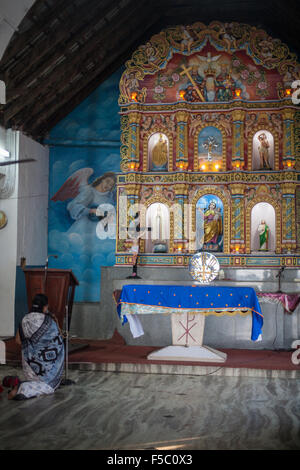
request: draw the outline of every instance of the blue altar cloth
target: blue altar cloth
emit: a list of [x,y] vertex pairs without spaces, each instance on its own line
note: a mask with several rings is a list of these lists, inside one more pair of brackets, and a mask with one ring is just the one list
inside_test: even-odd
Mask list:
[[[145,306],[150,306],[155,307],[170,313],[169,309],[173,309],[173,313],[180,313],[185,310],[189,310],[194,313],[205,314],[209,313],[217,315],[221,313],[227,312],[231,314],[242,314],[248,311],[252,312],[252,325],[251,340],[256,341],[262,333],[263,317],[258,299],[255,290],[249,287],[207,286],[189,285],[191,286],[177,285],[124,285],[117,306],[117,310],[124,323],[128,320],[121,314],[122,305]],[[146,313],[137,310],[133,313]],[[151,313],[156,313],[154,308]]]

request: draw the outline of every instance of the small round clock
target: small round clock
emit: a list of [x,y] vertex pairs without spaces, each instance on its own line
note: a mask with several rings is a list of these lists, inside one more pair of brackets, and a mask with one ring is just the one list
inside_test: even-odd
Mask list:
[[4,211],[0,210],[0,229],[4,228],[6,225],[8,220],[6,215]]
[[216,257],[210,253],[206,252],[201,252],[203,253],[198,253],[193,256],[190,260],[188,269],[191,276],[194,280],[199,282],[203,284],[208,283],[214,280],[218,274],[220,269],[219,263]]

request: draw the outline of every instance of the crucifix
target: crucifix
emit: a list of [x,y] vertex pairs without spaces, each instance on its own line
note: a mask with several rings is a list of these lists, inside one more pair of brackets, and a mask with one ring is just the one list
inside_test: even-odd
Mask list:
[[205,102],[205,100],[200,90],[195,82],[192,77],[190,73],[190,71],[192,68],[193,67],[186,68],[184,64],[180,66],[183,70],[184,71],[180,72],[180,75],[187,75],[187,76],[195,88],[201,100],[201,101]]

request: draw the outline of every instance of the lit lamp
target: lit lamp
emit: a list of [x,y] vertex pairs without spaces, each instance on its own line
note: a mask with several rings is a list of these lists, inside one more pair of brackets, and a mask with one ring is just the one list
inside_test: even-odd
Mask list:
[[286,88],[285,91],[285,95],[286,97],[290,97],[292,93],[292,92],[291,88]]
[[295,162],[292,160],[286,160],[284,163],[284,167],[290,169],[294,168]]
[[217,172],[220,168],[220,165],[219,164],[215,164],[214,167],[214,168]]
[[243,166],[243,162],[239,161],[235,161],[237,162],[233,162],[233,168],[236,170],[241,170]]
[[138,96],[137,92],[132,92],[131,95],[131,100],[137,102],[138,101],[137,96]]
[[186,170],[188,166],[188,162],[184,161],[185,160],[180,160],[177,165],[177,166],[179,169],[180,170]]
[[129,162],[129,166],[128,164],[129,167],[129,171],[130,170],[134,171],[136,167],[136,163],[132,161],[133,162]]
[[235,97],[239,99],[240,97],[241,99],[241,90],[242,89],[239,88],[235,89]]
[[201,170],[205,171],[206,169],[206,165],[204,164],[201,165]]
[[185,100],[185,91],[184,90],[180,90],[179,95],[182,100]]

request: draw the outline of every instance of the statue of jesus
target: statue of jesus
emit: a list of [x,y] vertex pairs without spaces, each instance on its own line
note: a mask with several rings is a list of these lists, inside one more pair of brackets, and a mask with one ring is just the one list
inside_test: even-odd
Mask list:
[[259,239],[260,248],[258,249],[261,251],[266,251],[269,249],[268,248],[269,228],[264,220],[261,220],[261,222],[258,227]]

